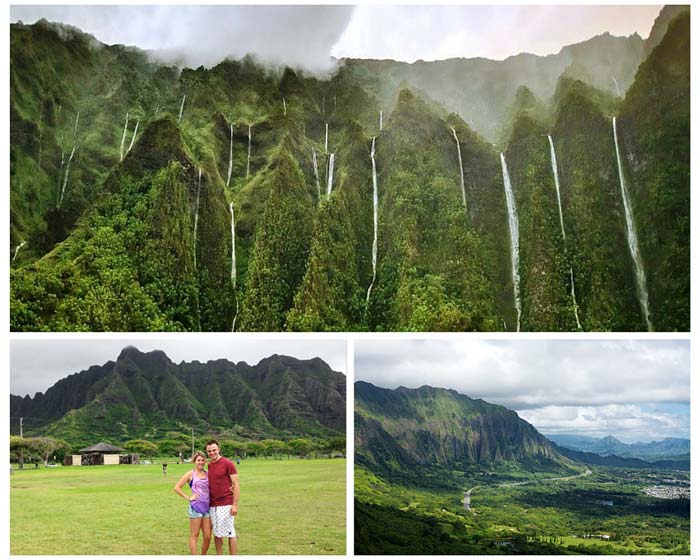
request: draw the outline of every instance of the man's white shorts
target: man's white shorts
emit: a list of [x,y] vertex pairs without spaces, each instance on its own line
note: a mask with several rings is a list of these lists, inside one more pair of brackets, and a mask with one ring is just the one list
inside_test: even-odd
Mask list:
[[234,524],[234,516],[231,515],[231,505],[221,506],[211,507],[209,511],[211,518],[213,536],[221,538],[226,537],[232,538],[237,536],[236,535]]

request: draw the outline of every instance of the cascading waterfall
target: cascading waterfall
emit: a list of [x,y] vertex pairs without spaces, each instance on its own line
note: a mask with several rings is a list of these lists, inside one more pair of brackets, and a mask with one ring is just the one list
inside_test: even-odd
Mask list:
[[126,116],[125,123],[121,140],[120,147],[120,162],[123,161],[124,157],[124,147],[125,139],[128,127],[129,115],[127,111]]
[[127,150],[127,154],[130,152],[134,144],[137,133],[139,126],[140,121],[137,120],[135,127],[129,146]]
[[566,234],[563,220],[563,216],[560,192],[560,185],[558,175],[558,169],[555,150],[552,137],[548,133],[548,139],[550,146],[550,158],[551,166],[555,181],[556,192],[558,205],[558,209],[560,221],[560,225],[563,239],[566,240]]
[[[231,262],[231,281],[235,293],[236,287],[236,263],[235,240],[235,220],[233,206],[233,202],[230,202],[229,206],[231,219],[231,241],[232,245]],[[238,313],[238,307],[239,305],[237,292],[235,295],[236,309],[232,324],[232,332],[234,332]]]
[[76,148],[76,144],[74,144],[69,157],[66,167],[63,184],[59,201],[58,206],[60,207],[64,198],[65,190],[67,185],[69,174],[71,161],[73,159]]
[[236,262],[235,239],[235,219],[234,215],[233,202],[231,201],[229,205],[231,220],[231,239],[232,243],[231,264],[231,281],[235,290],[236,284]]
[[195,271],[197,268],[197,241],[198,219],[198,214],[200,197],[201,181],[202,173],[201,168],[199,168],[198,177],[198,182],[196,202],[195,211],[194,230],[193,235],[193,245],[194,249],[193,253],[194,257],[194,265]]
[[[57,189],[57,193],[60,193],[61,189],[62,181],[63,169],[65,161],[65,153],[62,149],[61,154],[61,162],[59,172],[58,185]],[[57,194],[57,199],[60,195],[61,194]]]
[[617,95],[618,97],[622,97],[618,82],[617,81],[615,77],[613,76],[612,78],[616,89]]
[[328,153],[328,144],[329,130],[329,126],[327,122],[325,125],[325,138],[324,149],[325,153]]
[[246,175],[246,179],[250,178],[249,177],[250,171],[251,148],[251,126],[249,123],[248,128],[248,145],[247,160]]
[[[66,169],[65,173],[58,206],[60,207],[64,198],[65,191],[67,184],[69,175],[70,167],[71,162],[74,156],[77,145],[77,132],[80,113],[79,110],[76,114],[76,117],[74,127],[74,141],[73,145],[68,161],[66,165]],[[62,155],[62,167],[63,165],[63,153]]]
[[179,112],[178,123],[181,122],[182,117],[185,103],[186,98],[186,94],[184,94],[182,100],[180,110]]
[[27,241],[24,241],[15,247],[15,249],[14,254],[12,258],[13,263],[14,262],[21,248],[27,244]]
[[336,154],[332,153],[329,155],[328,170],[327,195],[330,195],[332,191],[333,182],[334,162],[334,158]]
[[377,250],[378,240],[378,194],[377,177],[375,157],[375,145],[376,137],[372,137],[371,157],[372,167],[373,189],[373,227],[374,229],[372,251],[372,269],[373,271],[372,280],[368,289],[366,299],[368,304],[373,285],[376,279]]
[[462,163],[461,149],[459,141],[454,127],[451,127],[455,141],[457,145],[458,156],[460,169],[460,181],[463,203],[466,212],[466,192],[464,178],[463,161]]
[[337,109],[337,102],[335,93],[333,97],[334,103],[334,111],[338,110]]
[[630,200],[626,185],[624,180],[624,176],[620,154],[616,124],[616,117],[612,118],[615,147],[620,185],[623,201],[626,224],[626,232],[629,249],[634,262],[635,274],[638,295],[644,318],[649,332],[653,331],[653,326],[650,319],[650,314],[648,296],[645,273],[642,263]]
[[229,161],[227,175],[226,185],[228,188],[232,173],[232,156],[233,134],[233,122],[230,125],[230,140]]
[[520,331],[521,310],[520,289],[519,262],[519,228],[517,210],[508,172],[505,158],[503,153],[500,154],[504,186],[509,220],[509,224],[512,271],[512,275],[514,298],[514,302],[517,315],[517,332]]
[[325,114],[325,95],[324,93],[322,100],[322,114]]
[[286,101],[284,97],[283,98],[283,112],[285,117],[287,114],[287,110]]
[[318,167],[317,155],[315,149],[316,148],[312,148],[312,157],[313,167],[315,178],[318,193],[318,197],[319,201],[321,197],[321,191],[319,178]]
[[383,112],[381,109],[379,112],[379,127],[380,133],[383,129]]
[[[558,168],[555,149],[552,137],[548,133],[548,138],[550,146],[551,166],[554,177],[557,197],[561,231],[565,246],[566,246],[566,234],[563,219],[563,214],[561,201],[559,177],[558,176]],[[575,286],[573,268],[570,266],[570,279],[571,293],[574,309],[574,313],[578,329],[581,330],[582,327],[578,313],[578,306],[575,293]]]

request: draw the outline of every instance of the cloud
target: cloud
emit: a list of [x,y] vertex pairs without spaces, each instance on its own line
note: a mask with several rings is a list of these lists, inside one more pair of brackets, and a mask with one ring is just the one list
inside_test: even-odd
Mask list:
[[12,340],[10,348],[10,393],[22,396],[28,394],[32,396],[38,391],[44,392],[58,380],[94,365],[101,365],[117,358],[122,348],[132,344],[142,351],[163,350],[174,363],[198,360],[202,362],[222,358],[235,362],[244,361],[252,365],[275,353],[292,356],[301,359],[321,358],[334,370],[346,373],[346,341],[339,339],[312,340],[308,339],[297,340],[259,339],[238,336],[234,339],[229,335],[208,334],[204,336],[190,335],[159,339],[151,337],[140,339],[129,338],[73,339],[49,340],[44,339]]
[[620,440],[628,442],[645,441],[667,437],[688,437],[690,431],[689,412],[686,407],[675,413],[669,412],[646,412],[641,405],[606,405],[602,406],[563,407],[551,406],[517,412],[521,417],[535,426],[546,435],[565,434],[575,434],[593,437],[603,437],[613,434]]
[[422,6],[394,6],[362,5],[357,7],[350,23],[332,51],[335,57],[368,58],[385,58],[410,62],[417,60],[437,60],[455,57],[484,57],[498,60],[523,52],[543,55],[557,53],[563,46],[586,40],[595,35],[606,32],[625,36],[636,32],[647,37],[661,6]]
[[[425,384],[454,389],[463,394],[505,406],[516,411],[539,429],[559,432],[588,433],[597,430],[634,430],[677,435],[688,427],[677,419],[687,417],[688,411],[656,412],[641,408],[644,403],[690,403],[690,350],[688,341],[656,340],[529,340],[525,341],[452,339],[448,340],[424,340],[406,340],[356,341],[355,377],[383,387],[418,387]],[[645,428],[623,422],[626,417],[628,421],[642,422]]]
[[266,62],[304,67],[315,72],[327,71],[334,67],[330,57],[385,58],[408,61],[480,56],[495,59],[502,59],[521,52],[540,54],[556,53],[565,45],[585,40],[606,31],[619,36],[636,32],[646,37],[661,6],[401,6],[379,5],[342,6],[274,6],[115,5],[89,6],[13,5],[11,9],[11,21],[22,20],[29,24],[41,17],[74,25],[109,44],[120,43],[156,51],[161,57],[193,67],[215,65],[226,57],[240,58],[251,52]]
[[76,26],[107,44],[124,44],[155,51],[158,57],[170,61],[180,61],[190,67],[215,65],[227,57],[240,58],[252,52],[264,62],[303,68],[316,72],[328,71],[335,66],[329,53],[349,22],[353,11],[353,6],[229,6],[221,5],[207,6],[167,5],[144,6],[134,5],[106,6],[47,6],[11,6],[11,21],[21,20],[25,23],[32,23],[42,17]]

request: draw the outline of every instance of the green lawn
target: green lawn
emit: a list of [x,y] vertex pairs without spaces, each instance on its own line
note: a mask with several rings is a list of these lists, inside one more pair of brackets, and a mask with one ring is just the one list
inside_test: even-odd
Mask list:
[[[190,466],[171,464],[165,478],[160,464],[137,465],[47,468],[14,470],[11,479],[10,545],[13,555],[41,554],[188,555],[188,521],[185,502],[172,491],[172,486]],[[346,461],[341,459],[293,460],[247,460],[238,465],[241,488],[241,498],[236,523],[240,554],[344,554],[346,549]],[[213,543],[209,554],[215,554]]]

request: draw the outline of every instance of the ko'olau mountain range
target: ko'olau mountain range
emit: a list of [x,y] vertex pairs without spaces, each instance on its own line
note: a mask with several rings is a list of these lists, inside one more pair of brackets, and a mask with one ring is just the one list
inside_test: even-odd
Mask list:
[[302,330],[460,331],[689,330],[690,51],[689,8],[665,7],[647,38],[601,35],[548,56],[521,54],[502,61],[459,59],[408,64],[387,60],[341,60],[332,76],[320,78],[291,68],[266,68],[250,58],[224,61],[212,68],[180,69],[153,61],[146,52],[118,45],[105,46],[77,29],[45,22],[11,25],[11,329],[15,331]]
[[94,366],[60,380],[44,393],[37,393],[34,397],[10,395],[11,433],[18,434],[18,417],[25,417],[24,436],[50,436],[75,444],[91,444],[101,439],[117,442],[138,438],[156,440],[172,437],[173,433],[215,434],[234,440],[288,439],[298,437],[322,439],[344,437],[346,417],[346,380],[344,374],[332,370],[322,359],[301,360],[287,356],[273,355],[254,365],[222,359],[201,363],[197,361],[175,364],[161,350],[144,353],[133,347],[126,347],[114,361]]
[[[571,450],[550,440],[510,409],[444,389],[431,387],[386,389],[361,381],[355,383],[355,551],[360,554],[501,554],[636,553],[640,554],[685,553],[689,551],[689,456],[684,460],[650,461]],[[681,448],[653,443],[646,448]]]

